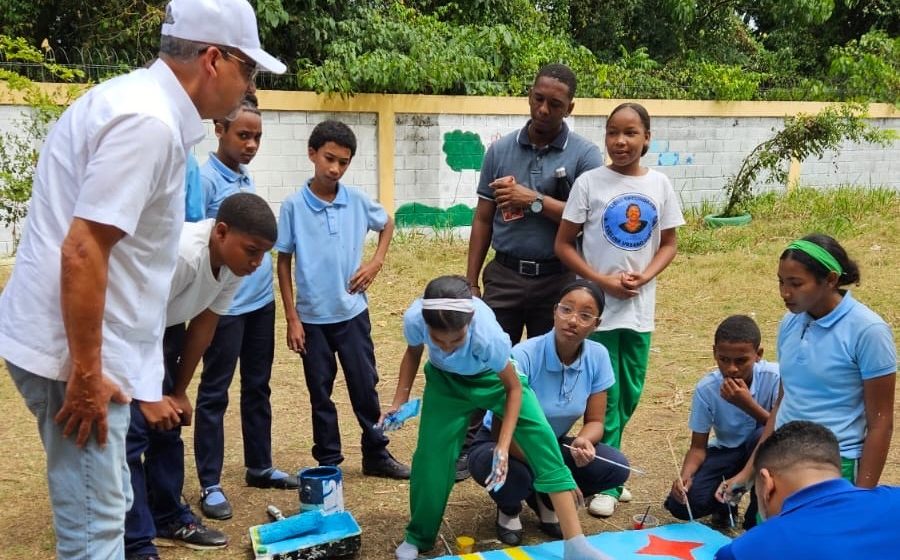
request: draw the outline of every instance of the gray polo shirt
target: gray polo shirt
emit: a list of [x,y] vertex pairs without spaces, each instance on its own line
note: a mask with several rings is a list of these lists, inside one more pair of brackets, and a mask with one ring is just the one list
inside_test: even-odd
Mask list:
[[[587,139],[569,130],[564,121],[560,133],[547,147],[537,148],[530,143],[527,132],[528,122],[521,130],[506,135],[492,145],[484,156],[477,192],[479,197],[493,201],[494,193],[489,184],[498,178],[510,175],[514,176],[517,182],[541,193],[563,201],[568,198],[568,189],[559,193],[555,172],[556,168],[565,167],[568,187],[584,172],[603,165],[603,157],[598,147]],[[531,214],[527,209],[523,218],[505,222],[499,209],[494,212],[492,246],[497,251],[507,253],[524,260],[547,260],[555,258],[554,243],[558,227],[556,223],[542,215]]]

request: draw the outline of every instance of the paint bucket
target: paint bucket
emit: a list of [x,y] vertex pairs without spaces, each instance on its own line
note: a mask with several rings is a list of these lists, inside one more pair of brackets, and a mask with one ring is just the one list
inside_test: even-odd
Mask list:
[[344,507],[342,487],[342,473],[339,467],[332,466],[322,466],[302,469],[298,472],[299,485],[300,511],[321,510],[323,514],[330,514],[344,511]]

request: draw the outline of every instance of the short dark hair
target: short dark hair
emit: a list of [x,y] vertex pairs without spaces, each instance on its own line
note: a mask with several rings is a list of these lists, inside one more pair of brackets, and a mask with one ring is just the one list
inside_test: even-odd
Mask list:
[[327,142],[333,142],[339,146],[349,149],[351,153],[351,158],[355,155],[357,144],[357,140],[355,135],[348,125],[340,121],[334,120],[325,120],[316,125],[310,135],[308,142],[308,147],[317,151]]
[[577,86],[577,79],[573,71],[567,65],[556,63],[551,63],[541,67],[536,76],[534,81],[535,85],[541,77],[548,77],[559,81],[566,85],[569,91],[569,100],[575,97]]
[[[471,285],[466,278],[458,275],[446,275],[431,280],[426,287],[424,294],[424,299],[450,298],[455,299],[472,299]],[[425,323],[431,328],[443,331],[457,331],[468,325],[474,316],[474,312],[469,312],[446,310],[423,309],[422,313]]]
[[603,292],[595,283],[585,279],[577,279],[564,286],[559,295],[559,299],[561,299],[567,294],[577,289],[581,289],[587,291],[594,299],[598,308],[598,313],[601,315],[605,307],[605,296]]
[[[257,115],[262,115],[258,107],[258,99],[256,95],[252,93],[246,93],[240,104],[240,109],[238,113],[245,111],[253,113]],[[232,121],[223,117],[222,119],[213,119],[214,124],[220,124],[227,131]]]
[[242,192],[231,195],[224,199],[217,213],[216,222],[225,223],[231,229],[246,234],[260,237],[274,243],[277,239],[277,226],[274,214],[266,201],[256,194]]
[[757,324],[751,317],[744,315],[732,315],[723,320],[716,329],[714,337],[714,344],[725,342],[739,343],[746,342],[753,344],[754,348],[759,348],[761,341],[761,333]]
[[839,474],[841,470],[841,458],[838,440],[829,429],[810,421],[790,421],[779,428],[758,447],[754,462],[754,468],[757,472],[763,468],[779,471],[790,469],[802,464],[811,465],[826,465],[834,468]]
[[[833,256],[841,266],[842,272],[838,280],[838,285],[859,284],[861,277],[859,268],[856,262],[850,259],[845,249],[833,237],[819,233],[814,233],[801,238],[820,246]],[[791,259],[801,264],[821,283],[830,273],[829,269],[808,254],[798,249],[787,249],[780,255],[780,260]]]

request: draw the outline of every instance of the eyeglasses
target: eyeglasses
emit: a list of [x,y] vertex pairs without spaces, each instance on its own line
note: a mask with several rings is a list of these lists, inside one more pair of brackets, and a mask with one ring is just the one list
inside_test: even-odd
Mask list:
[[208,50],[211,46],[215,46],[221,53],[224,59],[233,58],[241,67],[244,78],[249,82],[254,83],[259,71],[258,65],[250,62],[238,56],[232,52],[221,46],[215,45],[211,45],[203,48],[199,51],[201,54]]
[[232,52],[220,47],[218,47],[224,58],[230,57],[239,62],[243,70],[244,77],[250,82],[255,82],[259,69],[257,65],[239,57]]
[[554,307],[555,313],[562,319],[569,319],[574,316],[578,323],[584,326],[594,325],[601,317],[585,312],[578,312],[573,308],[567,305],[558,302]]

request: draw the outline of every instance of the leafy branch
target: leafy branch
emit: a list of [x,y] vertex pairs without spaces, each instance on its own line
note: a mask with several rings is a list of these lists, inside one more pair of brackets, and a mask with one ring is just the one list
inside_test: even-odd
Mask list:
[[802,114],[785,119],[785,126],[771,137],[755,147],[743,161],[739,170],[724,186],[727,202],[720,217],[732,217],[742,213],[753,194],[753,188],[762,172],[768,172],[761,184],[787,183],[790,160],[802,161],[811,156],[822,157],[827,150],[837,151],[845,141],[863,142],[887,146],[897,137],[894,130],[877,128],[866,121],[866,107],[855,102],[827,107],[815,115]]

